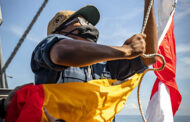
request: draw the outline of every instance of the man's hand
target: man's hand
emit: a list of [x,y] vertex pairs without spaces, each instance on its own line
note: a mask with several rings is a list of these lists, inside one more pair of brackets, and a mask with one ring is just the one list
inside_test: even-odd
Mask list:
[[47,109],[45,108],[44,107],[44,112],[49,121],[50,122],[55,122],[56,120],[56,118],[55,118],[49,114]]
[[126,53],[126,55],[127,59],[131,59],[135,58],[144,53],[146,49],[145,50],[146,45],[145,41],[146,35],[144,34],[136,34],[127,40],[125,42],[122,47]]
[[45,112],[47,119],[48,117],[49,122],[66,122],[66,121],[61,119],[57,119],[52,116],[49,114],[47,109],[45,108],[44,107],[44,112]]

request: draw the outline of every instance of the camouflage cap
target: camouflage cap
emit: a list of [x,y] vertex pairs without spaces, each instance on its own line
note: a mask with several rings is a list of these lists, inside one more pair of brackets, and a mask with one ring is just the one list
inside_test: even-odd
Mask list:
[[57,13],[56,14],[50,21],[48,25],[47,31],[47,35],[54,33],[56,30],[58,28],[65,23],[74,18],[78,16],[79,15],[83,16],[85,19],[93,25],[96,25],[98,22],[100,18],[100,15],[98,10],[95,6],[91,5],[89,5],[82,7],[82,8],[75,12],[76,11],[61,11]]

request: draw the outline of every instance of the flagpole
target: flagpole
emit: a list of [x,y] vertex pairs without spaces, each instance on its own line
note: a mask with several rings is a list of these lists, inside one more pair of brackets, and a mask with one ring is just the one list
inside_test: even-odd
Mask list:
[[[0,74],[0,88],[6,88],[7,87],[6,82],[6,80],[5,73],[1,73],[3,74]],[[0,73],[1,71],[1,70],[3,63],[2,48],[1,47],[1,39],[0,41]],[[1,6],[0,7],[0,27],[1,25],[3,20],[2,19]],[[0,122],[3,122],[2,118],[1,120],[0,118]],[[0,91],[0,95],[2,93],[1,89]]]
[[[6,74],[5,73],[1,73],[3,74],[0,74],[0,88],[7,88],[8,87],[6,78]],[[1,70],[4,64],[3,59],[2,50],[1,43],[1,39],[0,42],[0,73],[1,71]],[[0,8],[0,26],[2,23],[3,19],[2,19],[1,6]]]

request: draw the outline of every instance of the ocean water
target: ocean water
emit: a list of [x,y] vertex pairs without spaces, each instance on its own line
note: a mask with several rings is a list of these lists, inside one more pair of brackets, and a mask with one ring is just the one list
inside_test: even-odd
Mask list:
[[[133,115],[117,115],[115,119],[115,122],[143,122],[141,116]],[[190,116],[175,116],[174,118],[174,122],[190,122]]]

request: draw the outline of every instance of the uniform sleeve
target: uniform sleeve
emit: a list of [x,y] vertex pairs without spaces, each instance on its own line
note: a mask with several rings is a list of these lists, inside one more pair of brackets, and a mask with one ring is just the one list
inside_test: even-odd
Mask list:
[[51,34],[53,35],[50,35],[41,42],[38,45],[33,52],[31,62],[31,67],[34,72],[38,70],[40,70],[40,68],[45,68],[49,70],[59,71],[63,71],[66,67],[67,68],[66,66],[62,66],[54,64],[51,60],[50,57],[50,50],[53,45],[59,41],[63,39],[65,39],[65,37],[64,36],[60,36],[56,34]]
[[139,73],[144,71],[147,67],[143,64],[140,57],[130,60],[119,60],[111,61],[107,62],[107,68],[111,74],[112,79],[123,80],[124,80],[129,77],[135,74],[135,73]]

